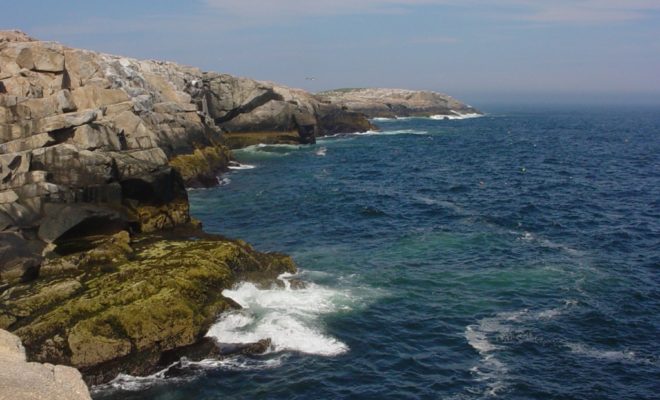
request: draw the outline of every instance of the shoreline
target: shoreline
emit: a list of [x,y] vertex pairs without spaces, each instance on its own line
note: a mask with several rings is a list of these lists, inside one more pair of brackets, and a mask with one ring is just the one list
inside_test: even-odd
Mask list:
[[[346,132],[367,132],[375,128],[363,113],[322,100],[302,90],[211,72],[167,62],[147,61],[70,48],[55,42],[38,41],[19,31],[0,31],[0,52],[3,62],[0,79],[0,216],[0,327],[21,337],[29,360],[77,366],[88,384],[107,383],[120,373],[151,374],[173,357],[218,354],[218,344],[203,337],[220,312],[236,308],[236,304],[219,293],[244,280],[270,286],[280,274],[297,270],[291,258],[280,253],[260,253],[244,242],[204,232],[200,223],[190,216],[187,190],[218,186],[218,173],[247,167],[233,164],[232,150],[262,143],[311,144],[318,138]],[[251,343],[234,350],[241,352],[264,352],[265,343]]]

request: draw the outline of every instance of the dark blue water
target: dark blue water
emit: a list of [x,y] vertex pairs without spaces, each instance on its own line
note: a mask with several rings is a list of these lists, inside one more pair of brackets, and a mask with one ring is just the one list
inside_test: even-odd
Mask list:
[[660,375],[660,109],[538,109],[529,108],[460,121],[409,120],[379,121],[383,133],[326,139],[307,147],[256,147],[238,152],[236,158],[255,167],[226,174],[223,187],[190,192],[193,212],[210,231],[244,239],[263,251],[284,251],[294,256],[310,286],[301,290],[260,290],[248,284],[226,293],[248,309],[222,318],[211,334],[228,342],[273,337],[274,351],[264,356],[198,364],[194,376],[177,380],[125,380],[114,389],[96,393],[98,398],[147,399],[209,399],[232,398],[305,399],[327,398],[468,399],[658,399]]

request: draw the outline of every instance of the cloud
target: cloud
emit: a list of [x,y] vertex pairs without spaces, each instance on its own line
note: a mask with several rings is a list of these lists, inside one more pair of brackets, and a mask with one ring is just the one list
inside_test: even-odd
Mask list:
[[654,0],[489,0],[337,0],[204,0],[207,6],[232,16],[247,19],[276,22],[283,20],[312,16],[326,16],[354,14],[395,13],[404,13],[420,6],[451,6],[455,8],[462,8],[467,13],[485,14],[486,9],[493,16],[502,17],[503,15],[512,20],[553,23],[602,23],[622,21],[633,21],[649,17],[652,12],[660,11],[660,1]]

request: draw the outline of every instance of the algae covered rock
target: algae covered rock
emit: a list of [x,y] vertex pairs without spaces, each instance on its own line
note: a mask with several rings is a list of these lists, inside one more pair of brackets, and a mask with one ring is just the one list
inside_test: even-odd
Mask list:
[[279,254],[260,253],[241,241],[233,241],[194,230],[169,232],[165,235],[142,235],[131,243],[133,252],[122,258],[97,258],[88,256],[90,252],[60,257],[79,264],[76,269],[43,279],[31,285],[17,286],[1,295],[0,316],[5,316],[5,327],[21,337],[30,358],[37,361],[71,365],[80,369],[89,383],[100,383],[112,379],[120,372],[139,375],[153,372],[164,352],[191,345],[202,339],[212,323],[222,311],[235,308],[236,304],[221,295],[222,291],[241,280],[268,282],[284,272],[295,272],[295,266],[290,257]]
[[206,147],[197,149],[191,154],[180,155],[172,158],[169,162],[170,165],[178,170],[181,174],[187,187],[211,187],[218,184],[217,174],[228,170],[228,166],[231,159],[231,154],[228,148],[223,146],[208,146]]

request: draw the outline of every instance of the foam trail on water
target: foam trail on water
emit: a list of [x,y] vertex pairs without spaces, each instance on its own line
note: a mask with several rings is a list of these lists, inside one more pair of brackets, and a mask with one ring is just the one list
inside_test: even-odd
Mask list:
[[352,298],[348,293],[310,283],[300,289],[292,289],[288,279],[291,276],[286,274],[281,277],[285,283],[285,288],[260,289],[250,283],[243,283],[231,290],[223,290],[223,295],[235,301],[242,306],[242,310],[223,315],[210,329],[207,335],[223,343],[251,343],[268,338],[272,339],[273,352],[292,351],[327,356],[339,355],[349,350],[347,345],[325,333],[321,319],[322,316],[342,310],[351,309]]
[[660,363],[656,360],[655,362],[652,358],[640,356],[633,351],[625,350],[604,350],[589,346],[582,343],[569,342],[565,344],[572,353],[595,359],[613,363],[640,364],[656,365]]
[[498,353],[508,350],[508,346],[495,342],[501,337],[517,337],[521,340],[535,340],[535,337],[522,336],[518,334],[525,329],[526,323],[553,319],[567,312],[578,303],[574,300],[565,300],[563,305],[558,307],[534,312],[527,309],[523,309],[518,311],[497,313],[492,317],[483,318],[476,323],[466,327],[464,336],[469,345],[479,353],[481,360],[478,365],[474,366],[471,370],[477,382],[484,382],[487,387],[485,394],[489,396],[496,396],[506,390],[509,385],[509,369]]

